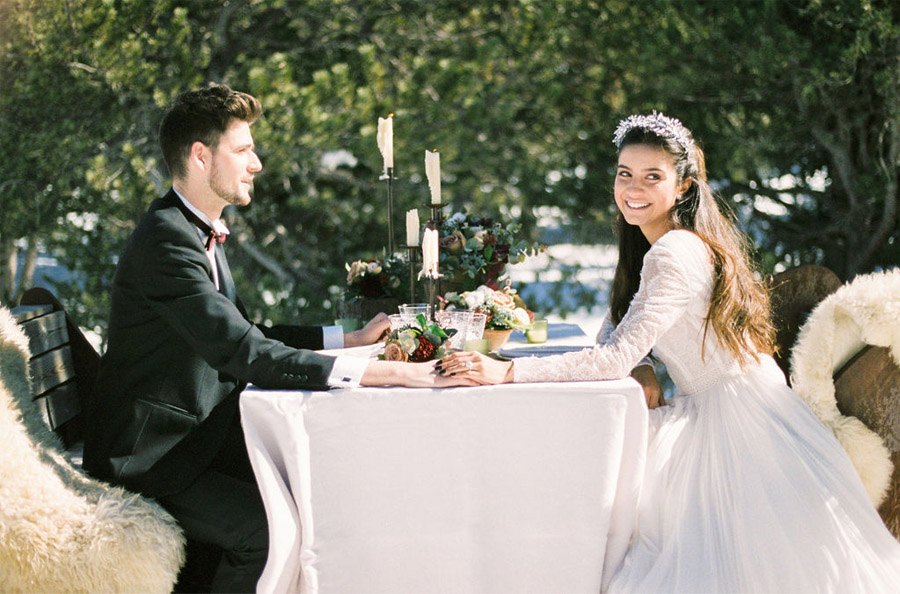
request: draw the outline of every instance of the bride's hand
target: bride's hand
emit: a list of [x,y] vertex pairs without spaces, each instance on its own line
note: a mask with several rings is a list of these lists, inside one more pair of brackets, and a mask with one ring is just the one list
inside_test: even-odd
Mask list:
[[436,365],[436,369],[441,376],[473,381],[477,384],[490,384],[509,383],[513,381],[513,363],[509,361],[499,361],[475,352],[456,352],[442,358]]

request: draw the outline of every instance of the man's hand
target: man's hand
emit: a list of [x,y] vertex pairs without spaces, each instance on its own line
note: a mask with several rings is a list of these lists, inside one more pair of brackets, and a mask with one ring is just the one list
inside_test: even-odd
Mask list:
[[650,365],[641,365],[632,370],[630,375],[642,386],[649,410],[666,404],[662,394],[662,390],[655,373],[654,368]]
[[369,345],[381,340],[390,330],[390,322],[388,316],[384,313],[379,313],[374,317],[362,329],[344,334],[344,344],[345,348]]

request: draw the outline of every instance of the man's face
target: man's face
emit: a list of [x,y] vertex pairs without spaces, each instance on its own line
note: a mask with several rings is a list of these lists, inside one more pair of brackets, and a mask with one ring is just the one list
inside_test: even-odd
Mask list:
[[220,138],[218,145],[212,152],[212,157],[209,180],[210,189],[228,204],[243,206],[249,204],[252,198],[254,175],[263,169],[260,160],[254,151],[254,144],[248,122],[234,120]]

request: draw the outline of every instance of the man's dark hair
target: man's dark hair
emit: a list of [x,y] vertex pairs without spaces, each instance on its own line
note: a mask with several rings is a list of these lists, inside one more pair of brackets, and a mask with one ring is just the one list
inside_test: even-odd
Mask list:
[[159,141],[165,162],[171,175],[175,178],[183,177],[187,174],[186,162],[191,146],[198,141],[212,148],[216,147],[221,136],[235,119],[249,123],[256,121],[262,113],[261,105],[257,99],[246,93],[235,91],[223,84],[210,83],[201,89],[185,92],[178,96],[163,118],[159,132]]

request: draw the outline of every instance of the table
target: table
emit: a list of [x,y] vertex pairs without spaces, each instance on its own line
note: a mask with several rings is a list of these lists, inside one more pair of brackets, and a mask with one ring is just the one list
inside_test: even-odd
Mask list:
[[647,438],[647,413],[641,388],[632,379],[554,384],[526,384],[432,390],[393,388],[358,388],[322,392],[261,390],[251,387],[242,394],[240,406],[249,454],[264,498],[270,529],[270,557],[257,589],[261,592],[586,592],[597,593],[623,557],[634,523]]

